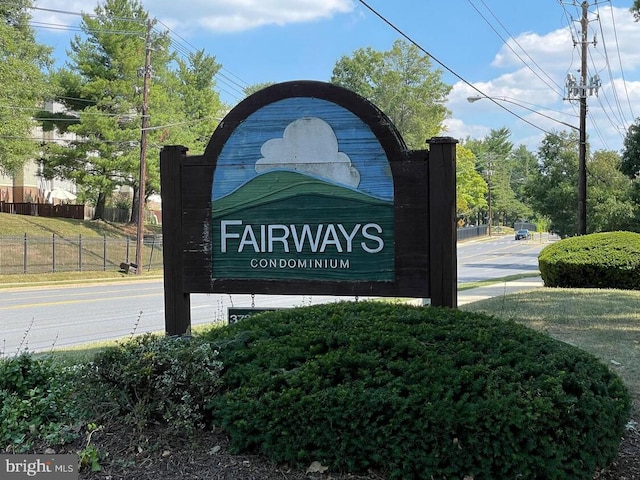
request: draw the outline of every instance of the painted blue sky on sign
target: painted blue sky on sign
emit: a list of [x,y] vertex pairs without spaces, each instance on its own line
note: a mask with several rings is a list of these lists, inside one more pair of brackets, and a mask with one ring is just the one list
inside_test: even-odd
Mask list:
[[371,130],[362,120],[345,108],[325,100],[308,97],[292,97],[268,104],[248,116],[231,134],[218,157],[212,186],[212,201],[221,198],[236,190],[261,173],[275,169],[293,170],[362,192],[379,199],[392,200],[394,195],[391,171],[388,159],[380,143]]

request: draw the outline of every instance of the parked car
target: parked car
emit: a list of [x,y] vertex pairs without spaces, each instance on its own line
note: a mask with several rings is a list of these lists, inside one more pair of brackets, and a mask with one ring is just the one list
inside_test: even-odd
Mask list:
[[522,229],[515,232],[515,240],[519,240],[523,239],[527,240],[532,238],[532,234],[529,230],[525,229]]

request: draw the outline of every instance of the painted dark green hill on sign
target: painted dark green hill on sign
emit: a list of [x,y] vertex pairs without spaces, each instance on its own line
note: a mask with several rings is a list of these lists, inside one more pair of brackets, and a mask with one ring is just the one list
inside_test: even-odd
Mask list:
[[229,195],[212,202],[213,216],[215,218],[227,215],[235,211],[255,207],[259,205],[296,197],[302,195],[317,195],[325,197],[356,201],[371,205],[389,205],[390,203],[351,189],[343,187],[312,177],[292,171],[273,171],[257,176]]

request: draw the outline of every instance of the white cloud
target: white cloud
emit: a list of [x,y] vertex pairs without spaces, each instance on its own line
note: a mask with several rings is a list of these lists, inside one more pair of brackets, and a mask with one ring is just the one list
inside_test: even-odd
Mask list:
[[263,157],[256,162],[255,169],[259,173],[275,169],[287,169],[326,179],[356,188],[360,182],[360,174],[352,164],[350,158],[344,153],[338,151],[338,142],[334,132],[328,123],[316,117],[303,117],[292,122],[286,127],[282,138],[271,139],[265,142],[261,149]]
[[38,22],[49,27],[47,31],[53,33],[58,33],[68,35],[69,31],[63,28],[72,25],[78,25],[81,20],[80,13],[93,13],[96,4],[89,4],[85,1],[79,0],[42,0],[34,3],[36,8],[31,12],[33,21]]
[[[280,25],[307,22],[331,17],[336,14],[353,12],[354,8],[354,0],[193,0],[187,3],[170,0],[155,0],[144,5],[151,18],[156,17],[171,28],[187,30],[203,29],[212,32],[239,32],[267,25]],[[34,17],[37,21],[60,25],[74,25],[79,23],[79,17],[47,10],[58,10],[62,12],[93,13],[97,3],[75,0],[39,0],[36,6],[45,10],[34,10]]]
[[[266,25],[281,25],[306,22],[324,18],[329,18],[338,13],[347,13],[353,10],[354,6],[351,0],[220,0],[216,1],[194,2],[201,5],[192,21],[208,30],[216,32],[234,32],[247,30]],[[180,18],[182,9],[176,6],[174,16]],[[173,3],[167,2],[168,6],[162,10],[170,10],[169,4],[174,5]]]

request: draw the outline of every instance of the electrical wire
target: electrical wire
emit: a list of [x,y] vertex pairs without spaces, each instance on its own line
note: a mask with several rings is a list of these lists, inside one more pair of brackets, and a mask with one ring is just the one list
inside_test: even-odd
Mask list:
[[624,114],[616,86],[608,54],[606,38],[604,34],[604,31],[600,17],[600,14],[598,13],[597,19],[599,27],[601,34],[601,42],[603,46],[605,64],[608,75],[610,82],[611,88],[615,103],[617,112],[619,116],[619,122],[623,125],[626,131],[625,118]]
[[[548,87],[553,90],[561,96],[563,95],[563,87],[557,84],[553,78],[547,74],[544,70],[529,54],[526,50],[506,28],[484,1],[485,0],[480,0],[485,7],[502,28],[509,36],[509,39],[504,38],[476,6],[473,2],[473,0],[468,0],[469,4],[473,7],[480,17],[483,19],[502,41],[506,47],[510,49],[515,56],[540,80]],[[549,81],[546,80],[536,71],[531,67],[527,61],[520,56],[510,44],[508,39],[512,40],[529,59],[542,73]],[[550,81],[553,85],[548,82]]]
[[[217,87],[219,88],[230,96],[237,100],[244,98],[244,90],[249,84],[238,77],[234,75],[239,80],[245,84],[243,86],[219,71],[213,76],[219,81],[233,91],[229,91],[219,86]],[[162,21],[158,21],[170,34],[172,36],[171,43],[178,53],[182,54],[184,57],[189,58],[191,54],[198,50],[198,49],[164,23]],[[172,37],[176,37],[179,41]]]
[[610,11],[613,30],[618,61],[620,68],[621,75],[625,89],[626,98],[632,120],[636,118],[631,103],[626,80],[623,66],[622,65],[622,61],[619,42],[618,40],[616,23],[614,14],[613,9],[613,5],[611,0],[609,0],[610,6]]
[[[218,82],[215,88],[237,101],[245,97],[244,88],[249,85],[237,76],[226,69],[222,67],[229,75],[219,71],[214,76]],[[103,34],[132,35],[139,36],[141,31],[112,30],[104,29],[88,29],[77,26],[34,21],[30,21],[30,25],[36,28],[74,32],[83,32],[89,34]],[[172,36],[178,38],[190,47],[186,47],[174,38],[170,38],[172,46],[182,55],[187,58],[197,49],[162,22],[158,22],[163,25]],[[27,8],[32,10],[83,17],[100,18],[104,16],[97,14],[32,6]],[[119,17],[109,17],[110,19],[125,22],[130,22],[142,25],[141,19],[137,18]],[[0,5],[14,5],[12,2],[0,1]],[[229,76],[231,76],[244,83],[244,86]]]
[[382,21],[422,52],[455,77],[487,99],[517,118],[535,128],[547,134],[551,135],[552,133],[526,119],[486,94],[481,90],[445,64],[429,52],[393,23],[368,4],[365,0],[358,0],[361,4]]

